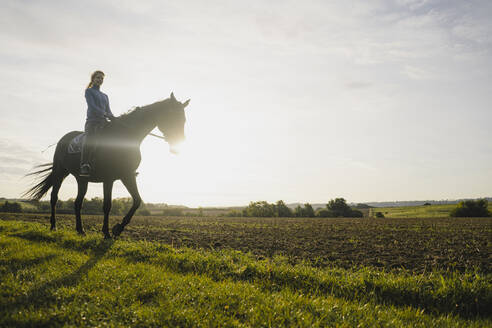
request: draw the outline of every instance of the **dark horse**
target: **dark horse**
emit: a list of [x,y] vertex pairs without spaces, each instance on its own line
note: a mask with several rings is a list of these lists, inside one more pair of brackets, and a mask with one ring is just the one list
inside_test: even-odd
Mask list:
[[184,140],[184,125],[186,120],[184,108],[189,104],[189,100],[183,103],[177,101],[172,92],[170,98],[145,106],[138,108],[120,116],[108,124],[97,136],[98,142],[97,146],[93,153],[93,170],[90,177],[79,177],[80,163],[80,153],[72,154],[68,152],[68,146],[72,139],[83,132],[77,131],[69,132],[61,138],[57,145],[52,163],[41,165],[42,169],[29,175],[38,175],[44,173],[43,180],[30,189],[25,193],[32,199],[39,200],[51,187],[51,230],[56,229],[55,208],[58,198],[58,193],[64,178],[71,174],[76,178],[78,185],[78,193],[74,204],[76,219],[76,229],[79,234],[84,234],[81,218],[81,207],[89,182],[103,182],[104,200],[103,206],[104,218],[102,231],[105,238],[111,238],[109,231],[109,214],[111,207],[112,189],[114,181],[120,179],[129,192],[133,199],[133,205],[121,222],[113,226],[112,231],[114,236],[120,235],[124,228],[130,221],[141,202],[136,181],[136,172],[141,160],[140,145],[144,138],[157,126],[170,146],[171,152],[175,152],[173,146]]

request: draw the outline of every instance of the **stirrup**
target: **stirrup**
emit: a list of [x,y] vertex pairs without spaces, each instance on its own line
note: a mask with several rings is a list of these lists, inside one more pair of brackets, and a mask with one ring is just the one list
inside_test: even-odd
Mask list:
[[91,168],[89,164],[84,164],[80,166],[80,171],[79,175],[83,177],[90,177],[90,174]]

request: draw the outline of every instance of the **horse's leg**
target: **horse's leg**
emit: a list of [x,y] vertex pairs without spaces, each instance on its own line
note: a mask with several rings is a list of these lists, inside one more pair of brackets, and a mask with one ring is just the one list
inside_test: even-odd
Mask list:
[[117,224],[113,226],[112,231],[114,236],[119,236],[125,227],[130,221],[135,212],[140,205],[141,201],[141,198],[138,191],[138,187],[137,187],[135,174],[134,173],[129,176],[121,179],[123,183],[129,192],[133,199],[133,204],[129,211],[123,219],[121,224]]
[[88,183],[88,181],[84,179],[77,179],[78,187],[78,193],[76,199],[74,203],[76,219],[76,229],[78,233],[83,235],[85,233],[82,226],[81,215],[81,210],[84,197],[87,191]]
[[51,230],[56,230],[56,204],[58,200],[58,193],[62,183],[64,179],[68,174],[69,173],[60,169],[53,168],[53,183],[50,202],[51,208],[51,215],[50,220],[51,226]]
[[104,214],[104,218],[102,231],[104,235],[104,238],[107,239],[111,238],[109,231],[109,214],[111,209],[112,199],[112,195],[113,181],[106,181],[103,183],[104,197],[103,210]]

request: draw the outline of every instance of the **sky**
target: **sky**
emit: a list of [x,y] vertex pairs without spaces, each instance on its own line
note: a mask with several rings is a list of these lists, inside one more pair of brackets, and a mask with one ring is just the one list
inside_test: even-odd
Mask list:
[[[59,1],[3,0],[0,4],[0,115],[0,197],[19,198],[33,181],[25,175],[36,165],[52,161],[54,147],[44,150],[69,131],[83,129],[86,112],[84,90],[94,69],[107,73],[101,90],[108,94],[113,113],[118,116],[132,108],[168,98],[172,90],[178,100],[192,99],[186,110],[186,142],[180,155],[170,154],[168,145],[162,140],[148,136],[141,145],[142,158],[137,181],[143,201],[194,206],[234,206],[260,200],[273,201],[324,203],[335,197],[343,197],[350,202],[473,198],[492,196],[492,2],[487,0],[303,1],[123,1],[119,0]],[[77,190],[75,179],[69,176],[60,190],[60,199],[74,198]],[[86,198],[102,197],[102,185],[91,184]],[[130,196],[119,181],[115,185],[113,197]]]

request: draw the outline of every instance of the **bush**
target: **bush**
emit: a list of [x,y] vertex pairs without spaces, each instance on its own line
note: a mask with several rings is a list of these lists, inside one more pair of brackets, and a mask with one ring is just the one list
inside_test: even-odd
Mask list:
[[[328,212],[322,212],[322,215],[331,215],[326,217],[363,217],[363,213],[361,211],[350,208],[347,204],[345,199],[343,198],[337,198],[333,200],[330,200],[328,204],[326,205]],[[318,212],[321,213],[321,211]]]
[[0,212],[19,213],[23,212],[22,211],[22,208],[19,202],[13,202],[9,203],[8,201],[4,201],[6,202],[0,207]]
[[325,218],[330,217],[336,217],[334,212],[331,211],[327,209],[319,209],[318,211],[317,209],[316,215],[317,217],[321,217]]
[[363,217],[363,212],[359,211],[360,210],[351,209],[351,211],[349,217],[356,217],[358,218]]
[[375,215],[376,218],[384,218],[385,217],[383,213],[381,212],[376,212]]
[[451,217],[488,217],[492,216],[492,213],[488,209],[488,203],[486,199],[476,200],[477,201],[472,200],[462,201],[457,205],[457,207],[452,210],[450,214]]

